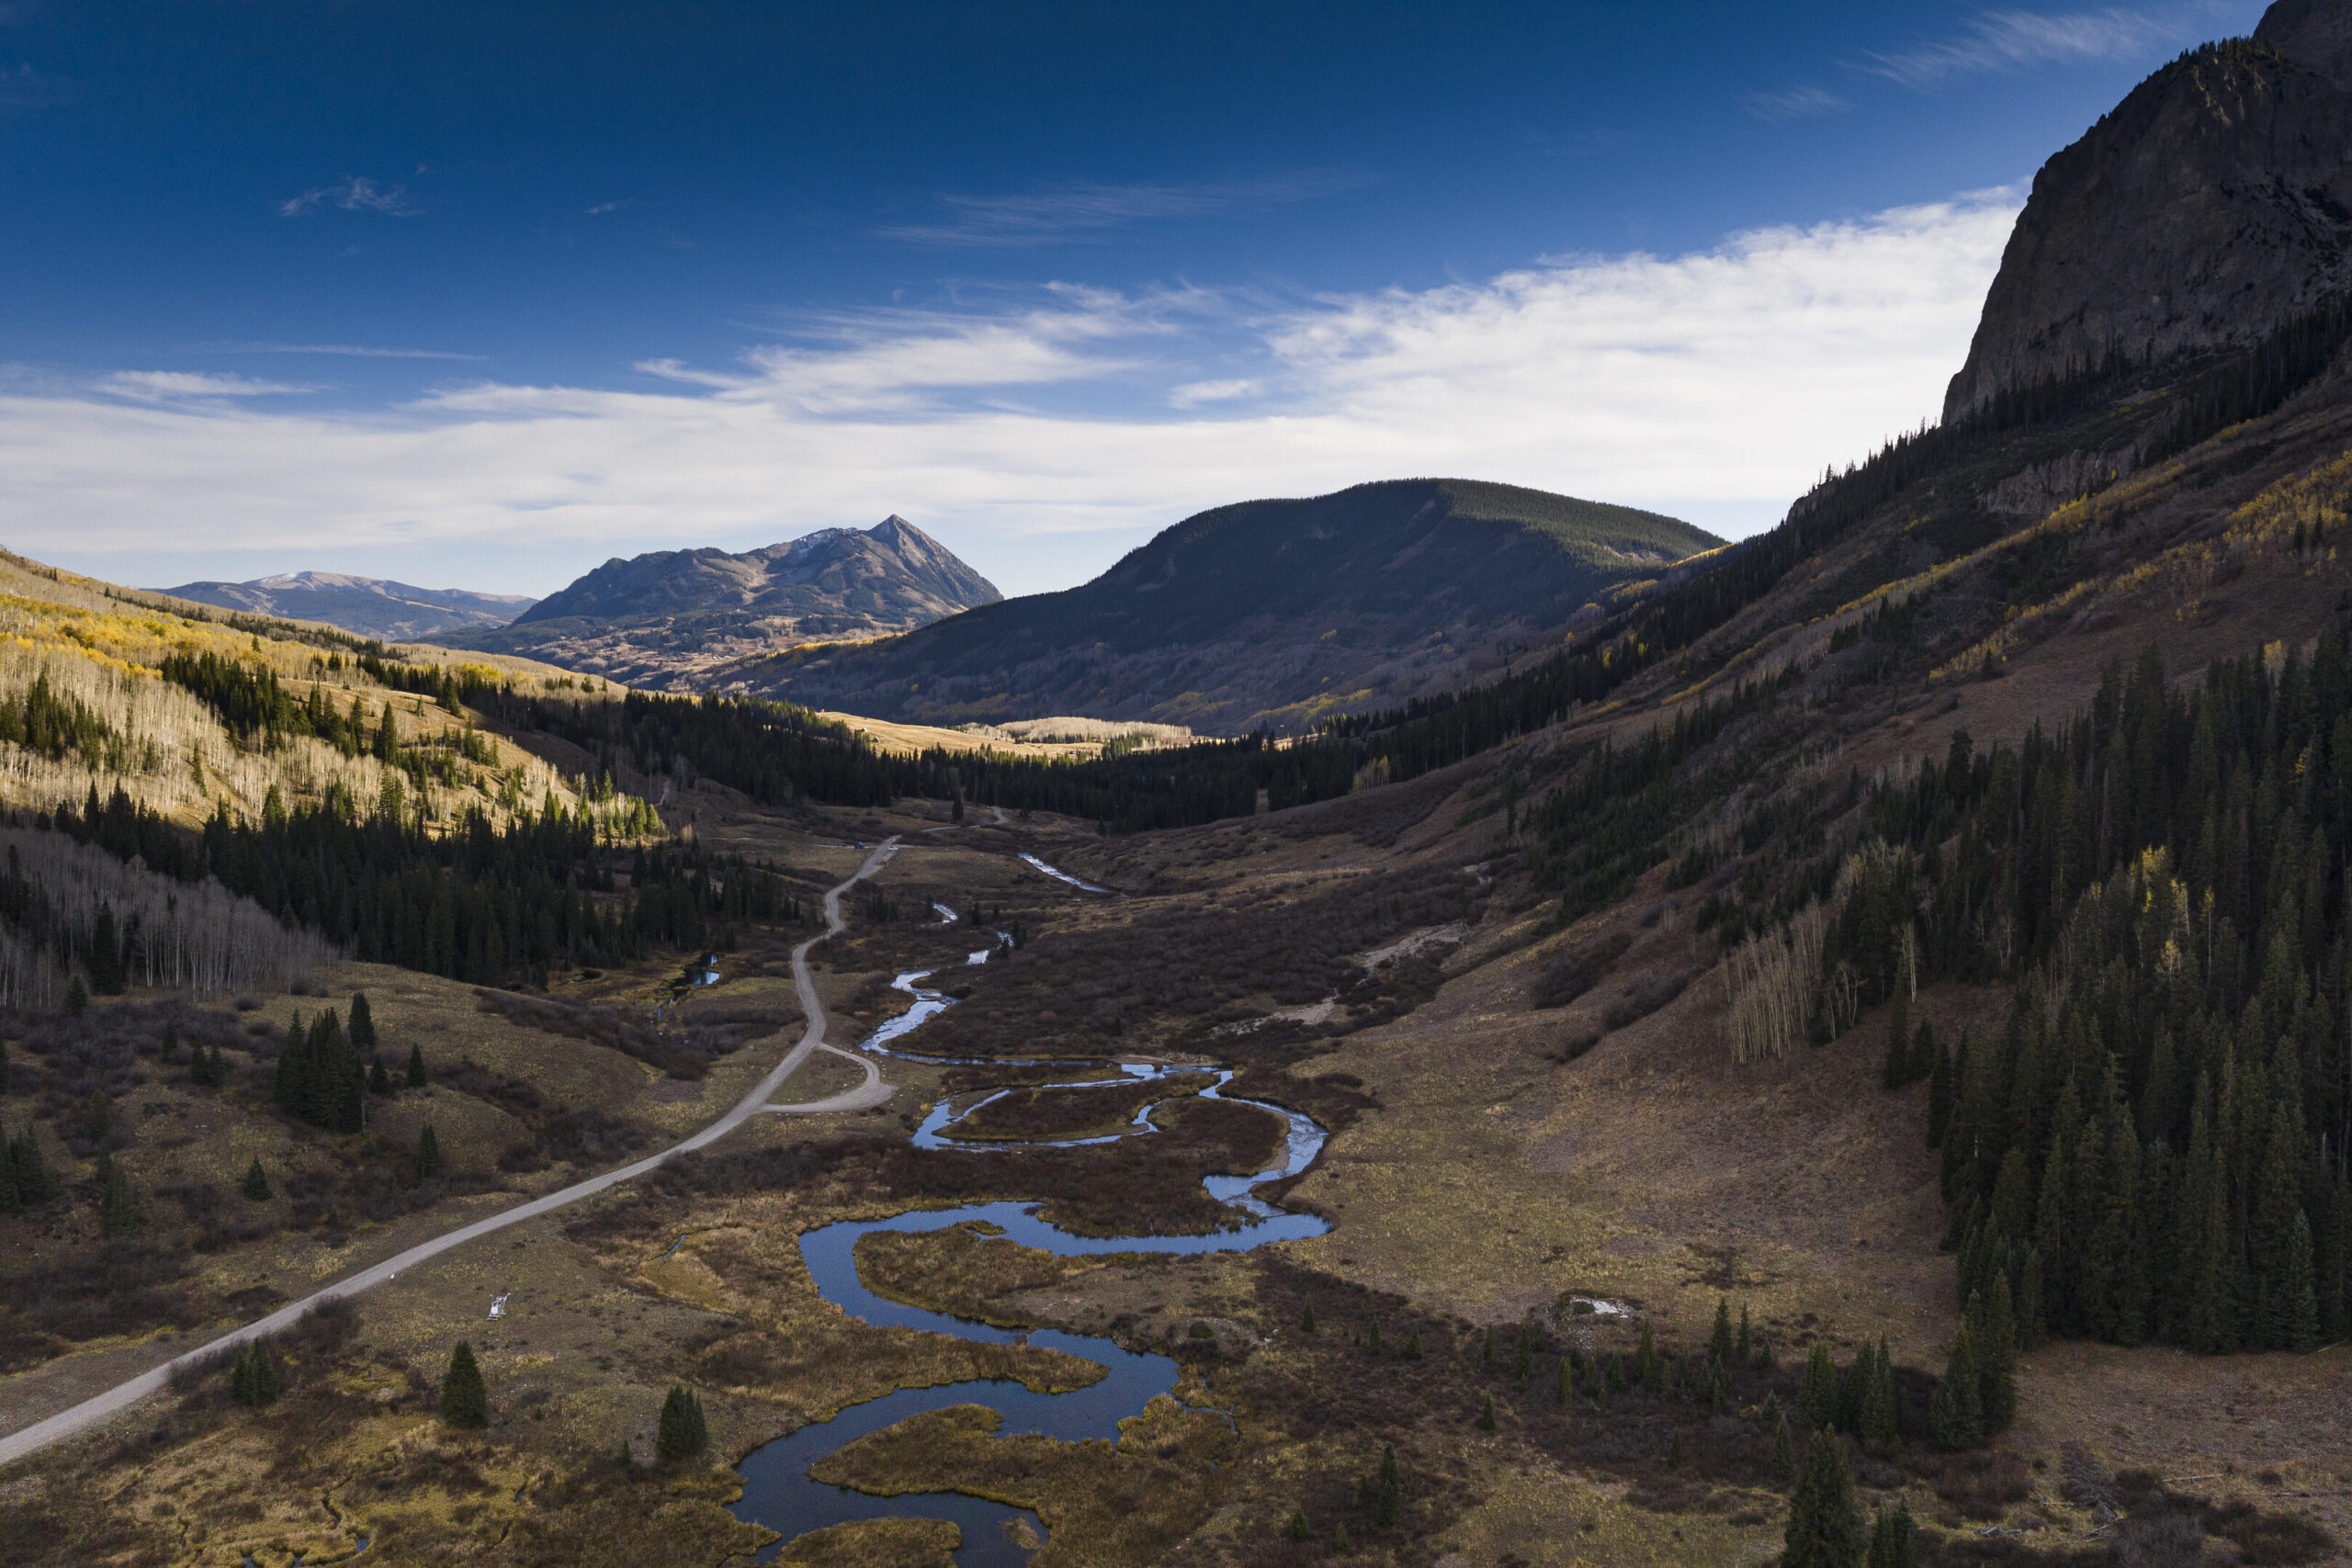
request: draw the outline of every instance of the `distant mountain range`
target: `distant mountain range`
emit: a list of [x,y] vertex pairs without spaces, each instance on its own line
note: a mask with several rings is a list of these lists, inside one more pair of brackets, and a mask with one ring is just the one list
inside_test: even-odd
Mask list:
[[232,611],[333,625],[362,636],[394,640],[414,640],[435,633],[458,629],[503,626],[537,603],[529,597],[424,588],[387,580],[307,570],[242,582],[206,581],[159,590],[175,597]]
[[[1600,618],[1613,592],[1723,543],[1697,527],[1660,514],[1498,484],[1447,479],[1370,483],[1316,499],[1249,502],[1200,513],[1167,529],[1092,581],[1069,590],[987,604],[882,641],[791,649],[709,669],[705,683],[879,717],[944,723],[1054,715],[1164,721],[1227,734],[1266,724],[1294,729],[1327,714],[1389,705],[1498,672],[1514,657],[1541,655],[1571,627]],[[526,619],[550,615],[552,599]]]
[[1001,599],[998,589],[935,540],[896,514],[869,529],[831,528],[741,555],[714,548],[656,552],[608,561],[501,627],[447,632],[433,639],[447,646],[525,656],[637,685],[694,691],[722,682],[721,672],[794,645],[888,637]]

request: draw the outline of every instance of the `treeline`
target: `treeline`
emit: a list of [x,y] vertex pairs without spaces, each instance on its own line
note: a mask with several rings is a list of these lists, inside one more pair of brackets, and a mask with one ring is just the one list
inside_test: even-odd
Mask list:
[[2321,637],[2313,653],[2216,660],[2196,686],[2172,690],[2153,650],[2128,677],[2111,668],[2090,710],[2063,730],[1977,755],[1963,734],[1910,780],[1871,792],[1869,829],[1895,852],[1856,878],[1825,960],[1825,989],[1847,984],[1863,1005],[1936,978],[2015,984],[2016,1000],[2000,1036],[1930,1050],[1931,1113],[1964,1297],[2007,1276],[2021,1337],[2081,1334],[2126,1345],[2154,1339],[2209,1351],[2309,1346],[2352,1332],[2352,645],[2341,628]]
[[588,807],[569,811],[552,798],[501,828],[472,807],[444,835],[428,835],[412,818],[379,816],[364,820],[320,807],[266,810],[258,824],[217,810],[199,836],[187,836],[119,791],[105,807],[61,807],[52,819],[62,832],[191,883],[213,877],[288,927],[314,931],[365,961],[388,963],[485,986],[544,980],[552,969],[624,964],[655,948],[702,947],[726,920],[796,919],[801,911],[773,870],[686,848],[638,851],[623,886]]

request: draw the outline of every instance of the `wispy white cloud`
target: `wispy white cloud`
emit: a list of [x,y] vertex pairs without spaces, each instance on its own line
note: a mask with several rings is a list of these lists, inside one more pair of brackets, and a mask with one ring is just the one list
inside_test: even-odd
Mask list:
[[1964,76],[2050,64],[2075,64],[2143,58],[2191,37],[2214,14],[2212,6],[2194,6],[2151,12],[2114,6],[2088,12],[2046,14],[2005,10],[1982,12],[1958,36],[1900,51],[1867,52],[1848,62],[1852,69],[1885,77],[1917,89],[1931,89]]
[[111,374],[99,383],[102,389],[114,395],[141,400],[218,399],[292,394],[311,391],[313,388],[231,375],[158,371],[127,371]]
[[633,199],[619,199],[607,201],[594,205],[583,209],[583,215],[595,216],[606,215],[634,205]]
[[1848,101],[1816,86],[1802,85],[1780,92],[1749,94],[1741,101],[1749,112],[1760,118],[1774,122],[1810,118],[1848,109],[1850,106]]
[[1166,400],[1171,407],[1187,410],[1209,403],[1232,400],[1255,396],[1263,390],[1263,383],[1254,378],[1207,380],[1180,384],[1170,389]]
[[1341,171],[1308,171],[1233,182],[1106,184],[1078,182],[1046,186],[1023,193],[999,196],[944,195],[937,199],[944,215],[934,221],[887,225],[875,231],[880,237],[920,244],[947,247],[1024,246],[1104,236],[1147,221],[1190,219],[1239,211],[1264,211],[1358,188],[1369,182],[1366,175]]
[[380,186],[368,176],[348,176],[334,185],[313,187],[279,204],[280,214],[288,217],[300,216],[322,205],[352,211],[370,211],[394,217],[418,216],[424,209],[409,198],[404,186]]
[[[1059,586],[1091,574],[1154,528],[1237,497],[1319,492],[1369,479],[1423,473],[1481,477],[1657,508],[1733,532],[1770,522],[1820,470],[1933,413],[1965,347],[2016,211],[2017,193],[1999,192],[1816,226],[1759,230],[1689,255],[1565,256],[1476,282],[1272,304],[1195,291],[1148,298],[1068,288],[958,310],[888,313],[814,323],[718,372],[658,360],[640,367],[667,383],[639,391],[487,381],[372,412],[272,407],[259,398],[196,394],[140,400],[0,381],[0,504],[14,547],[96,569],[164,554],[265,549],[324,566],[327,547],[430,555],[452,581],[494,550],[511,574],[471,586],[546,591],[612,553],[689,544],[744,545],[898,510],[936,531],[1011,592]],[[516,560],[546,580],[514,580]]]
[[269,342],[218,342],[196,345],[200,351],[222,353],[342,356],[364,358],[431,360],[476,361],[486,357],[480,355],[448,351],[351,344]]

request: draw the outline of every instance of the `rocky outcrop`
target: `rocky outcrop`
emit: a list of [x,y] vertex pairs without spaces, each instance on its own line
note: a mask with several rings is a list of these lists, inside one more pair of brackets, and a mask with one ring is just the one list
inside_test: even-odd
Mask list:
[[2038,175],[1988,297],[1966,364],[1950,383],[1943,418],[1962,418],[2002,390],[2120,358],[2139,365],[2244,344],[2352,285],[2352,8],[2339,0],[2278,0],[2253,37],[2196,49],[2154,73],[2078,141],[2052,158]]

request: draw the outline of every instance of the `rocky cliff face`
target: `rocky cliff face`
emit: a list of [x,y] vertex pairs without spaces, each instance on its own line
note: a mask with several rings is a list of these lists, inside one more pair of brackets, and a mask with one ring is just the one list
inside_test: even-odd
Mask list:
[[2007,249],[1965,365],[1949,385],[1944,419],[1964,416],[2002,389],[2123,355],[2137,363],[2243,344],[2352,284],[2352,8],[2340,0],[2278,0],[2251,39],[2203,47],[2160,69],[2082,138],[2042,167]]

